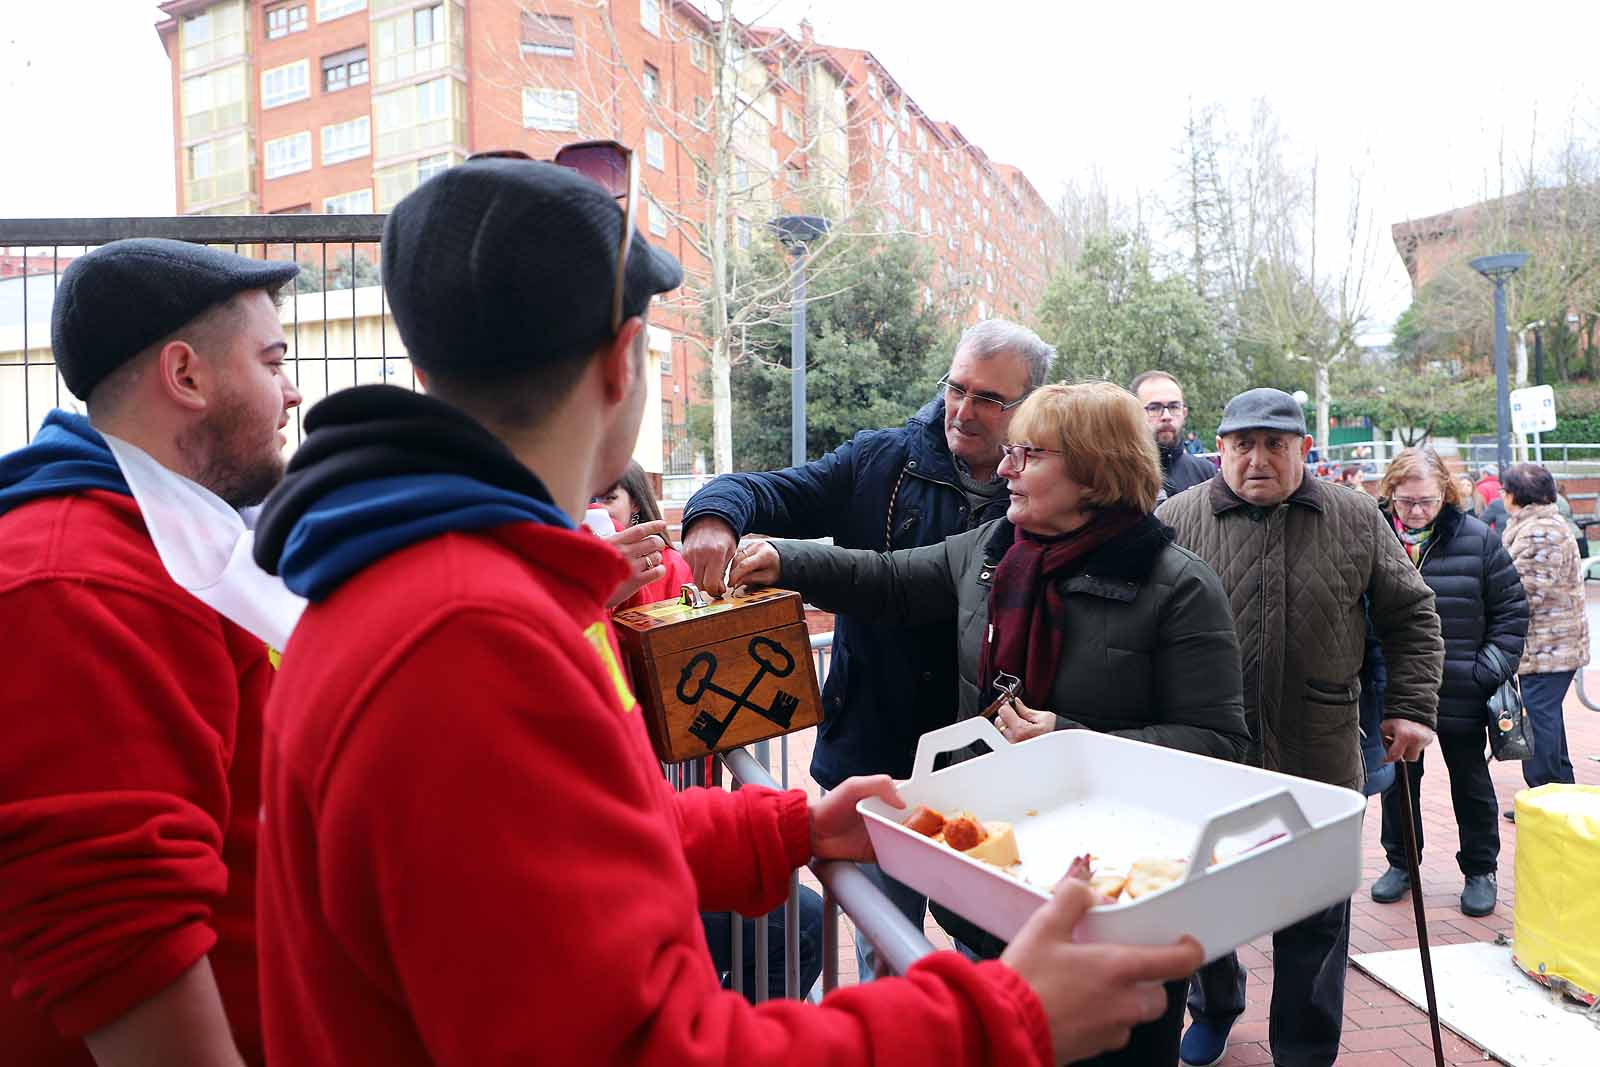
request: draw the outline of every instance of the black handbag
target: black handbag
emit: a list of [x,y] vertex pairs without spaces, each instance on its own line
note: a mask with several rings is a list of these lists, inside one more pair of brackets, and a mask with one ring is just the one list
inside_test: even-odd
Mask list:
[[1486,648],[1492,661],[1505,679],[1488,699],[1487,704],[1490,747],[1493,758],[1500,761],[1521,761],[1534,756],[1534,733],[1526,711],[1514,665],[1508,663],[1505,654],[1491,643]]

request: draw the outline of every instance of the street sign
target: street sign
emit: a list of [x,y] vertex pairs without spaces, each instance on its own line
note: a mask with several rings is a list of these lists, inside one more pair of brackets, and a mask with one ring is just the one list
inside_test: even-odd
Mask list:
[[1512,432],[1519,435],[1548,432],[1557,426],[1553,386],[1543,385],[1513,390],[1509,393]]

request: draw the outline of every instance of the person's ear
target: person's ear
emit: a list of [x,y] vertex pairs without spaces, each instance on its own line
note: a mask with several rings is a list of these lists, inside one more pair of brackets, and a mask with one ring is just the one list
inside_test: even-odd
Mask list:
[[635,359],[635,351],[644,323],[642,317],[636,316],[625,321],[614,338],[602,349],[599,359],[604,399],[611,405],[619,404],[630,395],[635,379],[642,371],[641,361]]
[[208,392],[214,377],[213,370],[186,341],[174,340],[162,346],[155,359],[158,384],[162,395],[180,408],[197,413],[206,409]]
[[1215,439],[1215,450],[1220,454],[1223,450],[1223,437],[1219,434]]
[[1301,457],[1303,461],[1307,457],[1314,446],[1314,437],[1308,434],[1304,437],[1302,442]]

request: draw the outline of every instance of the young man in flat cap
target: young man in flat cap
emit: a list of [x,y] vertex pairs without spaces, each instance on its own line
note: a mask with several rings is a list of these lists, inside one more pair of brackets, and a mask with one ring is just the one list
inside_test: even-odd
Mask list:
[[385,228],[382,267],[396,323],[431,396],[371,385],[330,397],[307,416],[308,435],[257,528],[256,559],[312,601],[289,643],[267,713],[260,896],[264,1026],[273,1062],[297,1067],[525,1064],[1050,1064],[1125,1043],[1131,1025],[1164,1010],[1160,980],[1186,976],[1202,959],[1193,941],[1157,948],[1072,945],[1071,929],[1091,899],[1081,882],[1065,889],[1016,937],[1003,960],[978,964],[946,952],[920,962],[906,977],[835,992],[820,1008],[792,1000],[754,1005],[721,988],[705,944],[699,909],[768,913],[783,897],[791,870],[811,858],[871,858],[856,800],[893,793],[889,778],[849,779],[816,804],[800,792],[667,789],[623,670],[604,604],[626,567],[616,550],[574,524],[595,491],[617,480],[632,453],[645,400],[644,323],[651,297],[681,284],[679,264],[630,231],[607,189],[558,165],[487,158],[444,171],[395,206]]
[[111,243],[76,259],[63,273],[53,306],[52,344],[58,368],[70,392],[87,402],[88,417],[52,410],[31,444],[0,459],[0,617],[8,622],[0,654],[7,720],[0,752],[0,1062],[31,1065],[261,1064],[253,917],[261,716],[271,672],[265,645],[169,579],[111,445],[137,451],[237,508],[259,502],[283,474],[281,428],[300,397],[283,373],[285,342],[272,295],[299,270],[173,241],[139,239]]

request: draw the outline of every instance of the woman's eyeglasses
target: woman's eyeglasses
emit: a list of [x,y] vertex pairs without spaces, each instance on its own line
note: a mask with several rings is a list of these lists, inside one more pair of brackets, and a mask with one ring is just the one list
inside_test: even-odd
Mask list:
[[1426,511],[1431,510],[1442,503],[1442,497],[1434,496],[1423,498],[1393,498],[1393,504],[1398,510],[1406,512]]
[[1024,471],[1030,457],[1037,454],[1064,455],[1063,451],[1036,447],[1027,445],[1008,443],[1004,443],[1000,445],[1001,458],[1009,458],[1015,472],[1020,473]]
[[[615,140],[594,140],[574,143],[560,147],[550,162],[575,171],[596,182],[614,198],[623,201],[623,224],[619,251],[617,255],[611,309],[611,332],[614,337],[622,325],[626,262],[635,228],[635,208],[638,201],[639,172],[638,161],[633,150]],[[528,153],[514,149],[501,149],[474,153],[466,161],[496,158],[532,160]]]

